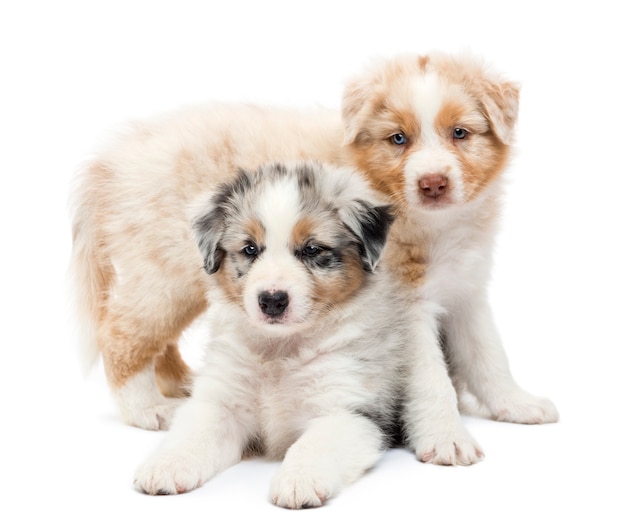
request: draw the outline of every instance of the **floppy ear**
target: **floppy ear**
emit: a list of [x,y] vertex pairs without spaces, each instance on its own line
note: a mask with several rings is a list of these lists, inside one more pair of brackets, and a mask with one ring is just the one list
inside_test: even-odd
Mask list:
[[356,200],[352,206],[340,211],[343,222],[356,236],[358,240],[363,268],[369,272],[373,272],[381,257],[390,227],[396,217],[392,214],[392,205],[375,205],[362,200]]
[[380,58],[374,58],[362,72],[347,82],[343,93],[341,109],[344,126],[344,144],[349,145],[356,141],[360,131],[364,128],[365,120],[371,109],[373,102],[381,93],[385,93],[384,84],[384,73],[386,61]]
[[517,120],[519,101],[519,85],[510,82],[496,83],[485,81],[482,92],[481,100],[487,117],[496,136],[501,140],[503,144],[508,145],[512,144],[514,127]]
[[210,202],[210,208],[202,215],[197,218],[193,224],[193,228],[198,246],[203,259],[205,271],[209,274],[215,273],[219,268],[225,254],[224,250],[220,247],[220,242],[223,232],[224,227],[225,211],[221,206],[215,204],[213,198]]

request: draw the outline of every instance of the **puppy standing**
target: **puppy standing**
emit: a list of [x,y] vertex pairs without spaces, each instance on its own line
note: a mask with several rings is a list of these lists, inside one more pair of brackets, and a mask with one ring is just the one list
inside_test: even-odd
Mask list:
[[205,364],[195,381],[191,398],[180,407],[162,446],[137,472],[135,487],[153,495],[188,492],[239,460],[247,449],[260,450],[270,458],[286,458],[272,483],[271,498],[278,505],[291,508],[319,506],[377,461],[398,422],[402,393],[403,363],[407,355],[406,323],[401,314],[404,296],[383,270],[374,272],[392,219],[388,206],[378,205],[366,183],[347,170],[328,169],[313,163],[291,166],[269,165],[254,173],[241,172],[237,179],[220,187],[195,225],[205,270],[214,276],[209,285],[211,336]]
[[412,313],[415,348],[407,395],[408,407],[407,440],[420,460],[443,464],[472,464],[484,454],[460,422],[457,393],[470,392],[493,419],[532,424],[557,421],[559,413],[550,401],[525,393],[513,379],[487,300],[487,285],[502,191],[501,174],[506,165],[518,110],[518,87],[487,70],[477,59],[436,55],[421,57],[408,56],[381,63],[347,85],[343,109],[347,147],[352,163],[364,172],[374,187],[391,197],[398,206],[398,218],[391,231],[386,261],[413,295]]

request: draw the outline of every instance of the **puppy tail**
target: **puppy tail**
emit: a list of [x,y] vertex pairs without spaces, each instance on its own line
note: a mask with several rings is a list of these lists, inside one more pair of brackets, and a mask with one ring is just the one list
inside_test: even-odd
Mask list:
[[74,202],[70,204],[72,211],[72,249],[67,276],[75,322],[77,333],[80,366],[83,373],[87,374],[98,361],[99,354],[96,334],[97,328],[106,314],[106,307],[115,273],[104,237],[98,225],[98,211],[97,180],[102,170],[93,164],[84,168],[78,175],[77,180],[78,186],[73,193]]

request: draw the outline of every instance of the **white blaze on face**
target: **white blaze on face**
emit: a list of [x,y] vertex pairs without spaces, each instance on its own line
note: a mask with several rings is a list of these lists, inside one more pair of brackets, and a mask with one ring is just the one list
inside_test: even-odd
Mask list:
[[283,253],[285,248],[289,246],[293,227],[296,223],[300,215],[299,204],[299,193],[298,184],[294,177],[280,180],[267,184],[261,193],[257,210],[260,219],[266,230],[266,251],[275,257]]
[[443,104],[443,87],[438,76],[432,73],[428,73],[417,77],[413,85],[413,109],[421,128],[421,135],[420,139],[425,149],[436,149],[440,143],[440,138],[435,129],[434,124],[438,114]]
[[420,125],[420,135],[417,139],[420,148],[408,158],[405,167],[406,194],[409,202],[416,206],[420,205],[419,180],[427,174],[442,174],[450,179],[450,196],[455,203],[462,199],[462,170],[457,159],[447,146],[450,140],[448,136],[443,136],[436,126],[438,117],[446,99],[448,88],[435,73],[430,73],[416,77],[411,87],[412,91],[413,110]]
[[[309,313],[309,282],[300,262],[293,255],[292,238],[293,229],[301,215],[299,204],[300,194],[297,179],[288,178],[269,183],[263,188],[256,210],[258,217],[265,229],[265,247],[248,274],[244,293],[244,304],[251,321],[263,324],[272,322],[276,325],[285,326],[304,321]],[[269,320],[259,307],[259,295],[263,292],[275,293],[281,291],[288,293],[289,303],[283,316],[278,320]]]

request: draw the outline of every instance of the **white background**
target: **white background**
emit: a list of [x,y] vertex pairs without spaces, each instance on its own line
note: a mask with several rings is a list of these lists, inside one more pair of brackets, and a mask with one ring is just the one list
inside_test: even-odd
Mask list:
[[[352,524],[371,518],[372,523],[447,524],[624,524],[624,393],[625,202],[624,19],[614,1],[531,2],[437,1],[279,2],[273,1],[7,2],[0,5],[0,294],[3,343],[1,348],[0,517],[1,524],[43,524],[59,521],[87,524],[242,524],[249,523]],[[79,373],[63,281],[70,249],[70,230],[66,204],[73,172],[105,135],[119,123],[192,102],[229,99],[300,106],[338,106],[344,81],[374,56],[435,50],[473,50],[523,84],[516,157],[508,173],[510,182],[491,289],[495,311],[516,379],[528,390],[551,397],[560,409],[562,422],[547,426],[521,426],[467,418],[465,423],[485,449],[487,456],[478,466],[450,468],[419,464],[407,450],[389,451],[376,468],[321,509],[292,512],[274,508],[267,500],[269,481],[278,465],[258,459],[240,464],[188,495],[151,498],[131,489],[134,468],[164,435],[121,425],[100,371],[85,379]],[[193,337],[186,348],[192,361],[201,353]]]

